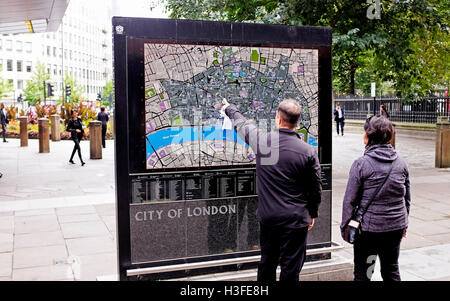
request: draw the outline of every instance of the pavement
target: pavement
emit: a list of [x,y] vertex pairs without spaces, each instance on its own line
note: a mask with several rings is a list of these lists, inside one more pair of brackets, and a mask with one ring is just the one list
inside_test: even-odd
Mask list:
[[[73,146],[71,141],[50,142],[50,154],[38,154],[38,141],[30,139],[28,148],[19,148],[20,140],[10,138],[8,143],[0,143],[0,171],[4,174],[0,181],[0,280],[95,280],[99,276],[115,274],[117,269],[114,181],[114,158],[113,141],[108,141],[101,160],[89,160],[89,141],[81,141],[83,157],[87,164],[81,168],[77,155],[75,159],[76,165],[69,164],[68,160]],[[400,268],[403,280],[450,280],[450,169],[434,169],[434,134],[424,135],[409,131],[398,131],[396,142],[398,152],[407,162],[410,169],[412,200],[408,237],[401,243]],[[341,240],[339,229],[343,197],[350,167],[354,160],[364,152],[361,127],[347,127],[345,136],[333,135],[333,220],[332,233],[333,241],[343,244],[345,248],[337,253],[341,257],[353,259],[352,246]],[[377,264],[373,280],[381,280]]]

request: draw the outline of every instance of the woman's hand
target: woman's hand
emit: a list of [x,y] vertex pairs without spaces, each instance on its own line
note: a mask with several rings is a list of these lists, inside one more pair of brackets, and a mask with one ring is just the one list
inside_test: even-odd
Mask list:
[[82,131],[78,129],[77,130],[76,128],[76,132],[79,133]]
[[405,230],[402,236],[404,238],[408,237],[407,236],[407,231]]
[[310,225],[308,227],[308,231],[312,229],[314,225],[315,219],[313,218],[312,217]]

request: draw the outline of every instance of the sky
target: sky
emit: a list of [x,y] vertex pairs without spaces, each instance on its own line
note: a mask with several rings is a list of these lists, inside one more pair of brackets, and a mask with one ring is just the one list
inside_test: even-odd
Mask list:
[[[164,18],[168,18],[168,14],[164,12],[164,5],[160,1],[156,0],[113,0],[113,15],[119,16],[134,17],[143,17]],[[150,8],[154,3],[158,4],[151,12]]]

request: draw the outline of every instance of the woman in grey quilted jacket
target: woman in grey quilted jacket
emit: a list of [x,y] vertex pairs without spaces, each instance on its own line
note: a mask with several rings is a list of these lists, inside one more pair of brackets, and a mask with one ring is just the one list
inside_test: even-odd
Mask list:
[[392,165],[392,171],[366,211],[361,224],[361,235],[354,245],[354,273],[355,281],[370,281],[377,256],[380,258],[381,274],[384,281],[401,281],[398,262],[401,241],[406,235],[410,205],[410,191],[409,172],[406,162],[400,157],[390,143],[394,130],[391,122],[383,116],[375,116],[368,119],[364,126],[364,141],[366,148],[363,156],[357,159],[352,165],[344,198],[341,228],[342,236],[345,227],[351,218],[356,207],[365,207],[370,200],[376,189],[380,186],[387,175]]

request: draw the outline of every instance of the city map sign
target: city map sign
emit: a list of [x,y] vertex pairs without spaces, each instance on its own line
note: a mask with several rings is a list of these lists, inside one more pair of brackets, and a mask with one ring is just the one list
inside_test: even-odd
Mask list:
[[[323,200],[316,225],[308,240],[308,248],[330,247],[331,240],[331,30],[324,28],[159,19],[145,19],[113,17],[114,40],[116,177],[118,229],[119,274],[121,279],[129,279],[143,269],[185,263],[259,255],[259,226],[256,219],[257,189],[254,151],[225,120],[216,106],[225,98],[260,127],[269,131],[275,129],[274,119],[277,106],[284,98],[296,99],[302,106],[302,115],[297,128],[300,137],[317,149],[321,163],[324,187]],[[138,276],[150,279],[180,276],[187,272],[176,273],[155,273]]]

